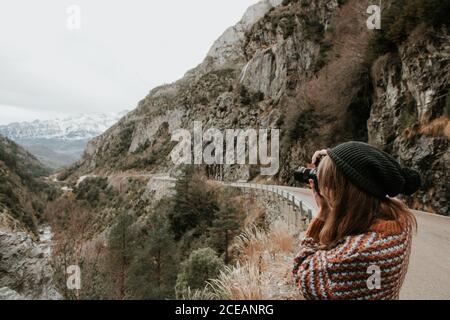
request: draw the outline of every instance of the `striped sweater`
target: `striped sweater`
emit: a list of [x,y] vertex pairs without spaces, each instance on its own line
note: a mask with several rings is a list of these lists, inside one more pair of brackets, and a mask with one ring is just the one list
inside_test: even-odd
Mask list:
[[311,223],[301,244],[301,249],[294,261],[293,273],[295,281],[305,299],[361,299],[365,300],[388,299],[397,299],[407,271],[411,246],[411,227],[402,228],[394,221],[379,221],[374,224],[367,233],[355,236],[348,236],[335,247],[329,250],[319,250],[318,236],[323,226],[322,220],[314,219]]

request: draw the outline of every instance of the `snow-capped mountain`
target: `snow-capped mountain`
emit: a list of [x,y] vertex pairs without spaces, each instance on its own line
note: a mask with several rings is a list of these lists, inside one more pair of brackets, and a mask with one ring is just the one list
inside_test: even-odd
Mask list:
[[82,114],[75,116],[62,119],[41,120],[37,120],[30,122],[13,123],[6,125],[0,126],[0,134],[5,136],[13,140],[34,139],[49,139],[72,140],[81,140],[92,139],[105,131],[114,124],[128,112],[126,111],[118,113],[96,114]]
[[129,112],[127,110],[119,113],[97,114],[82,114],[75,116],[61,119],[41,120],[37,120],[30,122],[13,123],[0,126],[0,134],[7,137],[21,145],[40,160],[43,164],[50,168],[57,169],[72,164],[80,158],[89,140],[103,133]]

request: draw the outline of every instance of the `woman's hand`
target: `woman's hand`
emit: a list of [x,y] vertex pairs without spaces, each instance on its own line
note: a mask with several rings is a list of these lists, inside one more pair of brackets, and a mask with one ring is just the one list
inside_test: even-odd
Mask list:
[[321,220],[324,221],[327,219],[330,208],[328,203],[326,199],[316,191],[314,180],[310,179],[309,182],[314,195],[315,200],[319,209],[318,215],[315,217]]
[[316,151],[313,156],[312,159],[312,164],[316,165],[317,161],[321,158],[325,156],[327,156],[327,151],[325,148],[324,150]]

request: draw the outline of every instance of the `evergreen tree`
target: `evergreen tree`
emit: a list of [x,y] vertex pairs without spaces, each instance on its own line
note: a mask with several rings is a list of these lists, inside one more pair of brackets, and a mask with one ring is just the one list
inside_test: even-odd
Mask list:
[[182,175],[177,182],[175,187],[176,193],[172,200],[173,204],[173,208],[168,215],[171,229],[174,235],[176,240],[180,240],[186,232],[191,231],[194,237],[198,237],[206,233],[207,229],[211,226],[213,220],[218,209],[218,206],[214,192],[194,169],[190,167],[186,167]]
[[210,230],[211,238],[211,242],[213,246],[217,249],[219,253],[224,253],[224,260],[225,264],[229,264],[229,257],[228,248],[230,243],[239,231],[240,227],[240,219],[238,214],[238,210],[234,207],[228,194],[226,194],[225,198],[220,205],[220,209],[217,214],[212,227]]
[[126,283],[127,273],[132,260],[136,243],[136,232],[133,226],[135,219],[133,216],[127,213],[123,213],[118,216],[116,224],[111,229],[108,239],[108,268],[113,277],[112,276],[113,281],[112,282],[114,294],[118,299],[124,299],[126,296]]
[[136,299],[160,299],[173,298],[177,271],[177,249],[170,231],[165,211],[164,204],[160,204],[155,210],[148,225],[141,234],[143,241],[143,245],[139,248],[135,258],[131,266],[127,281],[132,297]]

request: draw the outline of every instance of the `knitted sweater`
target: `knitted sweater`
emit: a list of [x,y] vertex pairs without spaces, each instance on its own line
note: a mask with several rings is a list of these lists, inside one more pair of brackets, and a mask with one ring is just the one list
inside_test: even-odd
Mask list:
[[[295,259],[293,272],[295,281],[305,299],[366,299],[370,300],[383,299],[397,299],[407,271],[411,246],[411,227],[400,227],[395,221],[379,221],[374,224],[367,233],[355,236],[348,236],[335,247],[329,250],[323,250],[319,249],[318,237],[324,223],[315,218],[311,223],[302,242],[300,251]],[[379,275],[378,282],[373,280]]]

